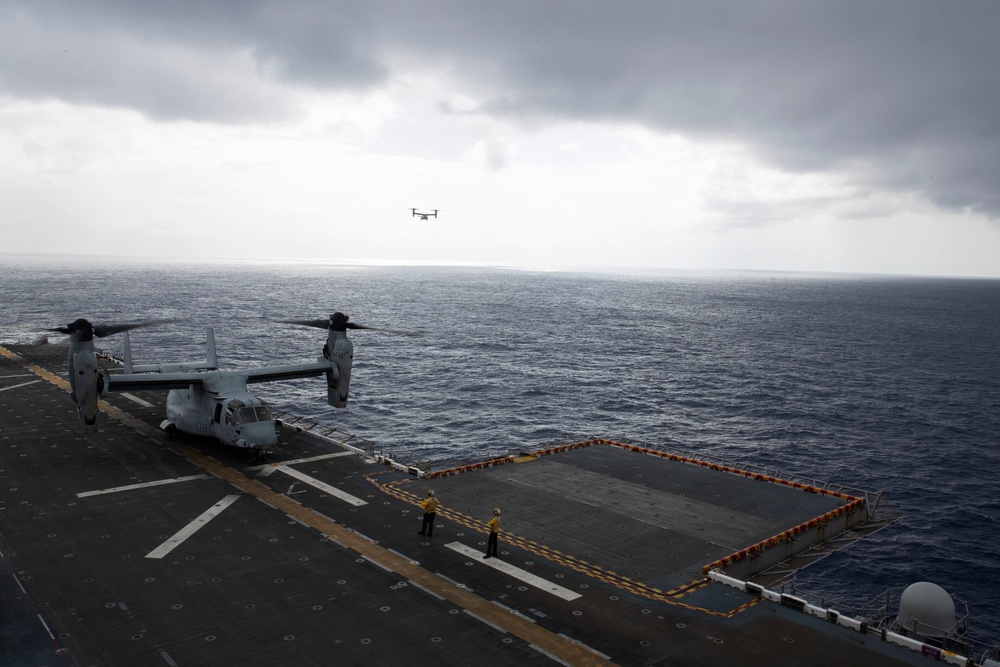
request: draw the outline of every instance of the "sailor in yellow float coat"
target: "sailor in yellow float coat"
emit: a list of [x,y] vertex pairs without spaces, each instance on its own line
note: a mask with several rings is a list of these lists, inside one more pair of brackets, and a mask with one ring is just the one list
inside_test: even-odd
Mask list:
[[501,512],[499,508],[493,508],[494,517],[488,523],[490,530],[485,558],[489,558],[497,556],[498,540],[501,524]]
[[433,490],[427,490],[428,497],[420,503],[424,511],[422,527],[418,534],[433,537],[434,522],[436,517],[436,510],[440,503],[434,494]]

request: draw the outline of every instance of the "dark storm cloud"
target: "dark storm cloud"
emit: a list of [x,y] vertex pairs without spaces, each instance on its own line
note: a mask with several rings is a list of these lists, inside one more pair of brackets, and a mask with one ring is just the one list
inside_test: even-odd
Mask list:
[[339,89],[362,89],[383,83],[388,70],[372,57],[362,18],[320,3],[293,3],[295,10],[282,3],[173,1],[160,3],[129,0],[81,3],[26,0],[22,3],[0,1],[0,94],[131,108],[160,120],[190,119],[223,122],[275,121],[295,111],[289,103],[286,86]]
[[384,85],[408,66],[447,73],[460,93],[479,102],[475,112],[535,123],[564,119],[637,123],[659,130],[748,145],[766,162],[790,170],[839,170],[864,177],[868,186],[920,191],[942,206],[1000,216],[1000,2],[980,1],[903,0],[628,2],[510,0],[506,2],[158,2],[60,3],[28,0],[0,2],[0,92],[10,95],[132,107],[158,118],[190,118],[234,122],[272,119],[290,112],[285,87],[364,91]]

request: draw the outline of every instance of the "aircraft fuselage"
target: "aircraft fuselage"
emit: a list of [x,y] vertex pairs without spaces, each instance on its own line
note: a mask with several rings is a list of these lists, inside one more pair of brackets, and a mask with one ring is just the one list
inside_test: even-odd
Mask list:
[[216,371],[209,373],[202,386],[192,385],[184,389],[169,390],[166,408],[167,418],[160,427],[169,432],[173,428],[191,434],[213,437],[231,446],[260,451],[269,451],[277,442],[275,424],[269,408],[264,401],[246,390],[246,377],[238,373]]

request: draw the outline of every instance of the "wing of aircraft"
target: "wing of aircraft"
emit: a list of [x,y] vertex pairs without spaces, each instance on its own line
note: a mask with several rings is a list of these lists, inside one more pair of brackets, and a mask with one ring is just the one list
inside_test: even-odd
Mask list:
[[239,384],[243,390],[247,384],[280,380],[312,377],[324,374],[330,374],[330,383],[335,384],[341,375],[336,364],[325,359],[312,363],[267,367],[253,369],[226,371],[211,370],[207,371],[123,373],[109,373],[105,379],[106,392],[125,391],[148,391],[182,389],[194,385],[203,387],[206,391],[213,392],[219,391],[224,383],[227,388]]
[[210,336],[209,354],[206,362],[136,366],[126,363],[126,373],[110,373],[104,369],[101,396],[118,391],[174,390],[197,386],[207,392],[216,394],[231,391],[245,391],[248,384],[272,381],[313,377],[326,374],[328,389],[328,403],[342,409],[347,403],[353,354],[353,345],[343,332],[331,330],[323,356],[315,362],[237,370],[216,370],[214,343]]
[[141,391],[182,389],[194,385],[202,385],[211,374],[206,372],[193,372],[159,373],[149,372],[145,373],[109,373],[105,379],[106,391]]
[[334,382],[340,377],[337,365],[328,360],[324,359],[313,363],[259,368],[236,372],[245,376],[248,383],[266,382],[271,381],[312,377],[326,373],[332,373]]

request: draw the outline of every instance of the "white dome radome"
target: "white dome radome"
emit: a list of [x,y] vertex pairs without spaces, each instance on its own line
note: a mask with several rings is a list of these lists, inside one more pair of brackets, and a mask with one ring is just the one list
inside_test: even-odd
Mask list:
[[955,626],[955,604],[950,594],[937,584],[926,582],[917,582],[907,587],[900,596],[898,620],[904,628],[924,637],[939,638]]

